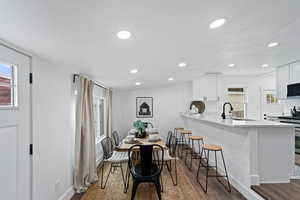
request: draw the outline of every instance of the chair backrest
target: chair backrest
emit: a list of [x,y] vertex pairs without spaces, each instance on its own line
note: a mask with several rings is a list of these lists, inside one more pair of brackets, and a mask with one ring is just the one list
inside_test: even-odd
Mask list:
[[112,134],[112,136],[114,143],[115,146],[119,146],[120,142],[119,135],[117,131],[113,131]]
[[[133,175],[137,173],[137,170],[133,170],[135,166],[139,166],[140,168],[139,176],[148,177],[160,175],[161,172],[163,167],[164,154],[164,150],[162,146],[155,144],[151,145],[135,145],[130,148],[128,152],[129,161],[128,162],[128,166],[130,170],[130,171]],[[137,160],[133,160],[132,155],[133,152],[137,152],[138,151],[139,153],[139,157]],[[156,173],[152,173],[153,166],[157,166],[157,171],[154,172]]]
[[169,147],[170,145],[170,139],[173,134],[172,131],[168,131],[168,134],[166,140],[166,146]]
[[177,142],[177,138],[173,135],[170,137],[169,152],[170,156],[175,157],[176,157]]
[[113,152],[113,142],[111,138],[109,137],[107,137],[102,140],[101,141],[102,148],[103,150],[103,158],[106,159],[110,158],[112,156]]

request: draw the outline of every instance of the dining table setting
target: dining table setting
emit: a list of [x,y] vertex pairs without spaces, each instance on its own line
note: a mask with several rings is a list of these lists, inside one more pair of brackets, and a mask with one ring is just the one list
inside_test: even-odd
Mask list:
[[[117,148],[118,151],[128,151],[132,146],[137,145],[152,145],[154,144],[162,146],[164,149],[168,149],[167,148],[165,141],[162,138],[157,128],[149,127],[146,128],[145,122],[141,122],[144,123],[141,125],[145,128],[141,130],[138,129],[139,125],[134,124],[133,128],[128,131],[128,135],[122,140],[120,144]],[[144,132],[144,134],[141,134],[141,132]]]

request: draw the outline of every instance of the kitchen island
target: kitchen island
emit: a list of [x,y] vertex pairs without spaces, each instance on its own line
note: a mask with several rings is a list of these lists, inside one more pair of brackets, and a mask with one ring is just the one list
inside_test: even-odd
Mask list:
[[[262,183],[289,183],[291,178],[294,174],[294,170],[295,134],[294,127],[290,125],[267,121],[243,120],[223,119],[219,116],[191,115],[182,113],[181,117],[184,123],[185,128],[192,131],[193,135],[204,136],[204,142],[208,144],[217,144],[222,146],[226,164],[230,179],[232,185],[248,198],[253,200],[255,197],[252,190],[250,189],[251,185],[258,185]],[[214,161],[213,155],[210,161]],[[222,172],[222,165],[220,167]],[[219,155],[218,159],[221,159]],[[221,163],[221,160],[217,162]]]

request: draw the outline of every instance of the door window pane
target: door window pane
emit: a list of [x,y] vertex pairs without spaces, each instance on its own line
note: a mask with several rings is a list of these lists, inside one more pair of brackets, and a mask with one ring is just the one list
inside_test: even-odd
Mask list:
[[0,62],[0,107],[8,107],[17,106],[17,100],[16,96],[17,96],[16,72],[16,67],[11,65],[1,64]]

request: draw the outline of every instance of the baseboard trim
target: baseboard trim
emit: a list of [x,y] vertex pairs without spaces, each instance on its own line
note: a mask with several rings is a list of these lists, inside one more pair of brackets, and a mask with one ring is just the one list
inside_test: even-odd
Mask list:
[[71,187],[67,189],[58,199],[59,200],[70,200],[73,196],[75,193],[75,192],[73,188],[74,187]]

